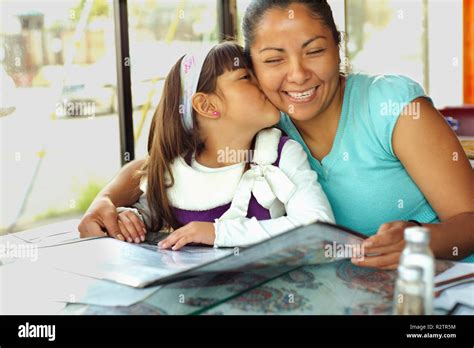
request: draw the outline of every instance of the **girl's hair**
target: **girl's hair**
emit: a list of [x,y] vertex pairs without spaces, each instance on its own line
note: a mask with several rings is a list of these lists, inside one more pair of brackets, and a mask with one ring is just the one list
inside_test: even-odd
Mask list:
[[303,4],[309,9],[314,18],[322,21],[331,31],[331,32],[337,46],[341,43],[341,34],[337,29],[330,6],[326,0],[253,0],[247,8],[242,23],[242,27],[245,46],[245,54],[251,64],[250,53],[250,48],[255,38],[255,31],[263,16],[266,12],[272,9],[280,9],[285,10],[292,4]]
[[[162,95],[152,120],[148,142],[148,156],[139,174],[147,177],[147,199],[151,214],[149,218],[151,222],[151,230],[155,232],[167,224],[175,229],[180,227],[171,207],[167,195],[167,189],[175,183],[170,167],[173,160],[180,156],[185,156],[202,150],[204,146],[199,137],[197,117],[193,111],[193,119],[194,127],[191,133],[186,131],[183,125],[180,112],[181,88],[180,68],[183,57],[182,56],[170,71],[165,81]],[[223,42],[213,47],[209,52],[203,64],[197,88],[197,92],[218,94],[217,87],[217,78],[225,72],[247,67],[247,63],[241,46],[234,42]],[[168,174],[171,181],[165,180]]]

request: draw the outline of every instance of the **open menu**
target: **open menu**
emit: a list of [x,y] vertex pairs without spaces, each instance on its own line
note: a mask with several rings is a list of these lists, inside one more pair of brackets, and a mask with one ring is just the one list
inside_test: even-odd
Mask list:
[[196,245],[187,246],[178,251],[159,249],[156,245],[157,239],[139,245],[126,243],[107,237],[88,240],[84,242],[66,244],[53,247],[40,249],[40,261],[57,269],[90,277],[112,281],[134,287],[142,288],[154,285],[159,285],[205,274],[240,271],[251,269],[287,265],[295,266],[326,263],[345,258],[351,257],[350,251],[360,245],[365,236],[340,226],[328,223],[318,222],[310,225],[299,227],[245,248],[213,248],[208,246]]

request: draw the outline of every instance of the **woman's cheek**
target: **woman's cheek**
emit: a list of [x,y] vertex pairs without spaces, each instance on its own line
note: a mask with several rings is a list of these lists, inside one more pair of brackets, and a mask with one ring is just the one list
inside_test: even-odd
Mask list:
[[260,85],[261,89],[267,97],[272,103],[277,104],[281,103],[280,92],[279,94],[280,87],[279,89],[280,84],[278,83],[273,79],[268,79],[268,81],[264,79],[263,78]]
[[274,87],[274,88],[267,90],[269,91],[264,91],[267,97],[273,105],[283,112],[288,113],[288,110],[289,106],[282,98],[279,89],[279,87]]
[[339,58],[338,54],[331,54],[333,55],[328,55],[322,60],[317,64],[314,65],[313,70],[317,76],[318,76],[324,81],[331,80],[335,76],[339,76]]
[[268,99],[277,107],[282,110],[284,110],[279,92],[281,79],[278,73],[275,69],[270,69],[257,63],[256,65],[254,62],[255,72],[256,76],[261,89]]

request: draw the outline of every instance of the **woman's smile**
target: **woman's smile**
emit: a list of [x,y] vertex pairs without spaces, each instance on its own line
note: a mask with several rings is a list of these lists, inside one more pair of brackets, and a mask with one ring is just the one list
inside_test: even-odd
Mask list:
[[314,86],[308,89],[302,90],[282,90],[282,94],[283,94],[285,98],[294,103],[302,104],[311,102],[317,97],[319,93],[318,93],[320,85],[316,86]]

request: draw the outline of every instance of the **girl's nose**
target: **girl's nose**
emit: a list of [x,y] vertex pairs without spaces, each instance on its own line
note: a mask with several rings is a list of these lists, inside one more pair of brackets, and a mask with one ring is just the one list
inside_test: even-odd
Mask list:
[[310,72],[303,64],[300,60],[294,60],[291,64],[287,76],[288,82],[294,83],[297,84],[304,84],[309,78],[310,80]]

